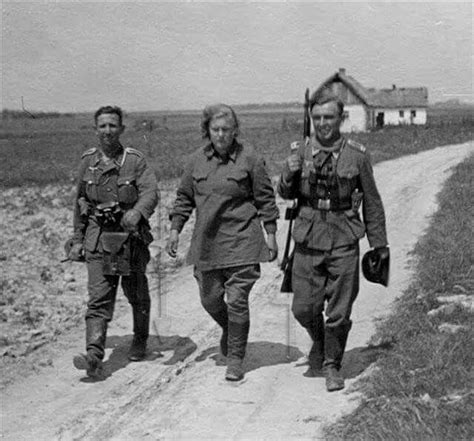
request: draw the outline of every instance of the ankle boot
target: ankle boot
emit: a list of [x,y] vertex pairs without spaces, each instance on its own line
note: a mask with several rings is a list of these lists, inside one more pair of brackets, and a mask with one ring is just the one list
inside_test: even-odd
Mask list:
[[228,350],[228,316],[227,309],[223,309],[216,313],[210,313],[211,316],[222,329],[222,333],[220,341],[220,348],[222,355],[227,356]]
[[133,320],[134,324],[133,327],[134,335],[133,340],[128,353],[128,359],[131,361],[140,361],[144,359],[146,355],[147,340],[149,335],[149,311],[140,309],[135,307],[133,310]]

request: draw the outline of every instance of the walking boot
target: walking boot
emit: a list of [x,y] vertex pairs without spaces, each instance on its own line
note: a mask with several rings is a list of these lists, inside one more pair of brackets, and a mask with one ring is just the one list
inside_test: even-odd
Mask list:
[[341,374],[339,370],[333,365],[329,365],[325,367],[326,387],[328,392],[336,391],[344,389],[345,384],[344,379]]
[[226,381],[239,381],[243,379],[244,375],[243,364],[243,360],[238,358],[228,358],[227,363],[227,367],[225,377]]
[[133,340],[128,353],[128,359],[135,362],[140,361],[144,359],[146,355],[147,341],[149,334],[149,311],[145,310],[141,310],[135,306],[133,309],[133,320],[134,324],[133,327],[134,335]]
[[326,385],[328,392],[344,389],[344,379],[340,372],[341,365],[349,331],[351,327],[351,321],[338,327],[332,327],[326,326],[325,331],[325,359],[324,363],[325,367]]
[[240,323],[229,321],[228,324],[228,347],[227,368],[225,378],[229,381],[238,381],[243,379],[244,375],[243,364],[243,360],[245,356],[250,324],[249,322]]
[[228,352],[228,318],[227,309],[223,309],[216,313],[210,313],[211,316],[222,329],[222,332],[220,342],[220,350],[223,356],[227,356]]
[[76,368],[80,370],[85,370],[88,377],[94,378],[98,378],[102,376],[103,372],[102,360],[99,359],[92,355],[88,353],[89,354],[79,354],[73,357],[73,363]]
[[102,362],[105,352],[105,343],[106,339],[107,323],[105,319],[92,317],[94,318],[86,318],[86,347],[87,353],[74,356],[73,363],[76,368],[82,370],[86,370],[87,375],[90,377],[97,377],[102,375]]

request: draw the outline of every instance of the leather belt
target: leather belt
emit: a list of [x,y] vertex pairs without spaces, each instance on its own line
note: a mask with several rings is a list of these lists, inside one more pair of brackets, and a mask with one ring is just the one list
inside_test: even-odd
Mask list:
[[318,199],[320,198],[312,200],[306,199],[301,200],[300,205],[302,206],[306,206],[322,211],[344,211],[348,210],[352,208],[352,204],[350,201],[346,202],[342,202],[336,203],[336,201],[329,199]]

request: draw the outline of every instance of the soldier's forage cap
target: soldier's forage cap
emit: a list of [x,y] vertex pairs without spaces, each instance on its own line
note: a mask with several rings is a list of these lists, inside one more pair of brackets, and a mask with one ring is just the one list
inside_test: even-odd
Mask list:
[[373,283],[377,283],[387,287],[389,282],[389,276],[390,258],[389,254],[386,258],[381,258],[379,253],[375,250],[371,250],[364,254],[362,261],[362,271],[365,278],[369,281]]

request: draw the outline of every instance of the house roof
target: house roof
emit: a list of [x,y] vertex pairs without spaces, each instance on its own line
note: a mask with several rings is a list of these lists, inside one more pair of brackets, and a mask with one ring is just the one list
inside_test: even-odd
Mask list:
[[398,108],[399,107],[428,107],[428,91],[426,87],[404,88],[398,88],[394,86],[390,89],[368,89],[363,86],[351,76],[346,74],[345,69],[341,69],[326,79],[312,95],[312,100],[324,93],[333,82],[341,82],[366,105],[372,107]]
[[393,107],[428,107],[428,91],[426,87],[408,88],[395,88],[389,89],[383,89],[370,92],[370,105],[374,107],[384,107],[388,108]]

